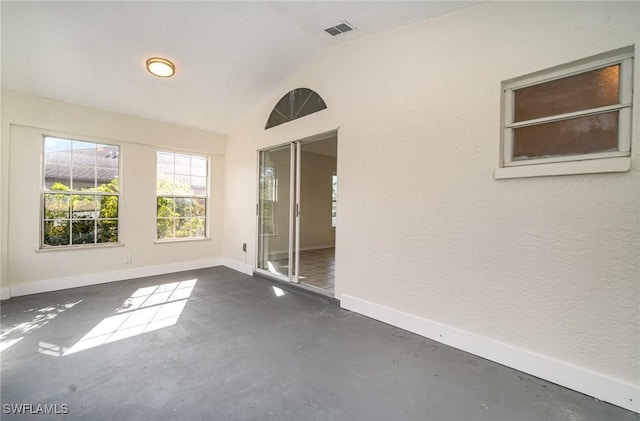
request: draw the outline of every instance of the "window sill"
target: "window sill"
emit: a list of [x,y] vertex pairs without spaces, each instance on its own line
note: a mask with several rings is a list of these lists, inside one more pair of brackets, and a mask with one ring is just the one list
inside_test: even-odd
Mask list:
[[212,239],[208,237],[205,238],[181,238],[169,239],[155,240],[154,243],[157,244],[166,244],[177,243],[190,242],[209,241]]
[[631,162],[630,157],[616,157],[614,158],[606,158],[576,161],[526,165],[520,166],[497,168],[494,174],[495,179],[505,179],[534,177],[568,175],[586,174],[607,173],[626,172],[630,170]]
[[102,244],[83,244],[67,246],[54,246],[36,249],[36,253],[43,253],[56,252],[67,251],[88,250],[110,248],[123,247],[125,243],[104,243]]

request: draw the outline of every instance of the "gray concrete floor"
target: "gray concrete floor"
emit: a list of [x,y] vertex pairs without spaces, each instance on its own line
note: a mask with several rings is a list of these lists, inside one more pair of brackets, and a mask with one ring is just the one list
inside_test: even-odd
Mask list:
[[[324,300],[303,293],[275,290],[270,282],[220,267],[20,297],[1,302],[2,341],[21,339],[1,353],[1,400],[4,404],[68,404],[68,415],[32,416],[2,414],[2,419],[150,420],[270,420],[639,420],[636,414],[427,339],[344,310]],[[157,284],[174,296],[155,290],[155,300],[140,303]],[[197,279],[194,288],[175,289],[175,282]],[[144,327],[148,333],[133,334]],[[127,333],[118,330],[129,326]]]

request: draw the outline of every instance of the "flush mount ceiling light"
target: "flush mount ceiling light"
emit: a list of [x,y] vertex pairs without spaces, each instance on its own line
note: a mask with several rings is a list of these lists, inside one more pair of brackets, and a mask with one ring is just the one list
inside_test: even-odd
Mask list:
[[175,65],[170,61],[166,59],[158,57],[151,57],[146,62],[146,66],[149,72],[156,76],[165,78],[173,76],[175,72]]

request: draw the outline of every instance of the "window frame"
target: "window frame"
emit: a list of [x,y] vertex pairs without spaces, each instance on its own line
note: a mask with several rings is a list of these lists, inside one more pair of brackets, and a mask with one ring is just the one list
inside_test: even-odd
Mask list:
[[[42,252],[94,248],[98,248],[122,246],[120,217],[121,213],[121,192],[122,188],[121,177],[122,170],[121,159],[121,145],[110,143],[95,139],[81,139],[60,134],[42,134],[41,148],[40,179],[39,228],[39,242],[38,251]],[[74,167],[73,156],[73,142],[91,143],[97,147],[97,145],[117,148],[118,168],[117,174],[118,188],[116,192],[85,191],[72,188],[73,180],[72,176]],[[73,243],[73,224],[74,218],[72,206],[74,196],[93,196],[97,197],[110,196],[117,196],[117,217],[103,218],[98,217],[92,218],[94,222],[94,241],[90,243]],[[54,190],[46,188],[46,138],[56,139],[71,142],[69,169],[69,190]],[[55,245],[45,244],[45,229],[46,223],[59,219],[69,221],[69,244]],[[67,218],[46,218],[46,196],[53,194],[61,194],[69,197],[69,210]],[[116,221],[117,233],[117,241],[111,242],[98,242],[98,221]],[[98,172],[97,158],[93,166],[95,170],[95,188],[97,188]]]
[[[617,159],[631,156],[633,93],[633,68],[634,52],[632,46],[587,58],[502,82],[501,115],[501,150],[499,167],[496,173],[496,178],[511,178],[508,174],[522,174],[519,176],[555,175],[589,172],[609,172],[622,171],[629,166]],[[620,64],[619,100],[617,104],[539,118],[513,123],[515,94],[516,90],[580,74],[616,64]],[[514,129],[599,114],[618,110],[618,149],[614,151],[514,160],[513,153]],[[590,171],[587,165],[575,165],[579,161],[592,161],[610,158],[610,165],[596,164],[593,171]],[[519,167],[538,166],[535,170],[529,171]],[[560,166],[574,162],[563,170]],[[548,174],[544,171],[544,167],[548,168]]]
[[[162,150],[156,150],[156,157],[155,174],[156,186],[155,193],[156,201],[155,222],[156,232],[154,241],[156,244],[192,241],[204,241],[210,239],[209,231],[210,211],[210,188],[211,184],[210,175],[211,170],[210,157],[207,155],[181,151],[173,151],[164,149]],[[185,194],[158,194],[158,178],[159,174],[169,174],[165,172],[159,172],[158,163],[158,158],[160,154],[169,154],[174,156],[174,169],[173,176],[176,177],[175,166],[175,157],[179,156],[204,159],[206,164],[205,176],[206,180],[205,195],[199,195],[195,194],[191,195]],[[159,197],[165,197],[175,199],[204,199],[205,202],[204,217],[190,216],[189,219],[204,219],[204,234],[201,236],[158,238],[158,223],[160,219],[172,219],[174,221],[180,217],[164,218],[159,218],[157,205]],[[191,167],[189,177],[193,176]],[[175,236],[175,221],[173,231]]]

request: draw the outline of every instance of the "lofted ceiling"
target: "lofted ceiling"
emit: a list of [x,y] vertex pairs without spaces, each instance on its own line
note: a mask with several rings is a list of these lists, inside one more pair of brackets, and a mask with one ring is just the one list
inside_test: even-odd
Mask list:
[[[29,2],[0,1],[2,20],[2,88],[223,134],[227,133],[254,109],[279,94],[277,90],[297,68],[327,47],[362,36],[438,15],[476,3],[457,1],[442,2],[430,1],[327,1],[198,1],[138,2],[116,1]],[[144,67],[146,58],[160,56],[172,60],[176,66],[176,75],[169,79],[160,79],[149,74]],[[333,37],[323,30],[345,20],[358,29]]]

